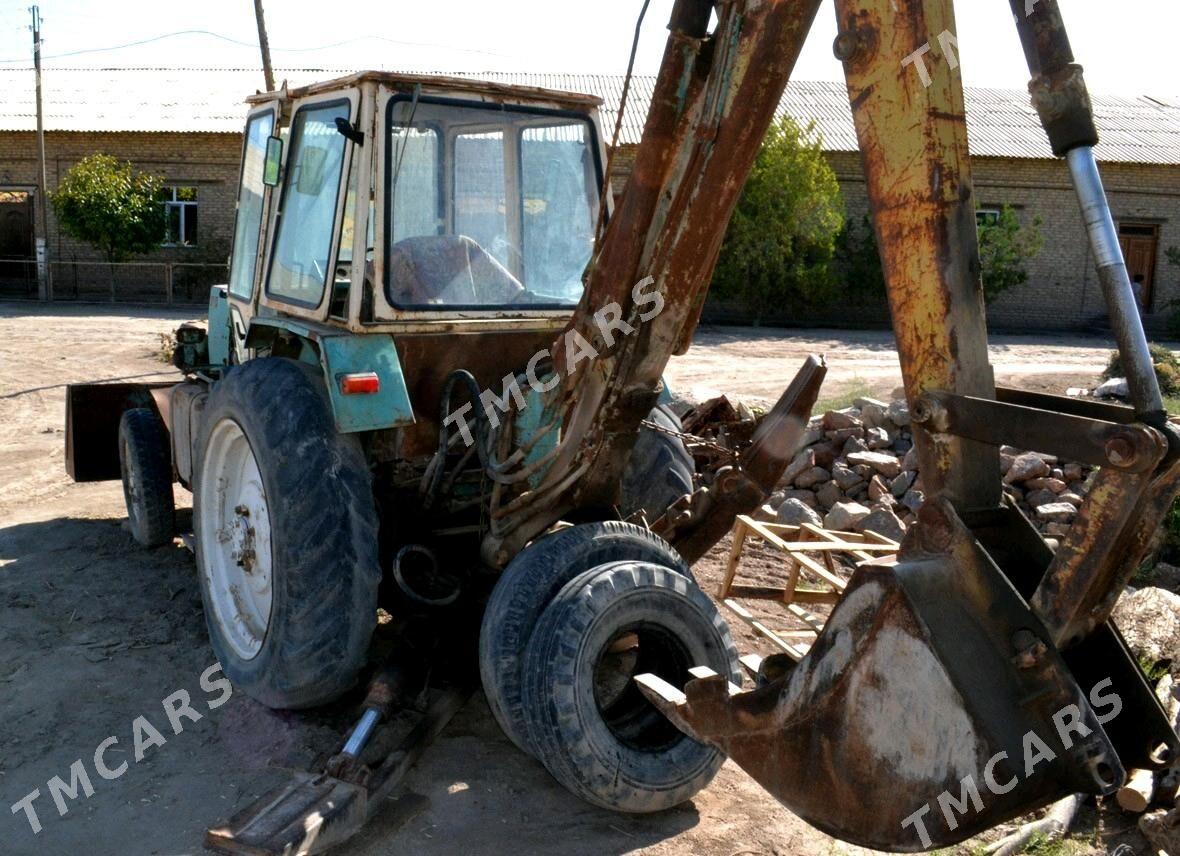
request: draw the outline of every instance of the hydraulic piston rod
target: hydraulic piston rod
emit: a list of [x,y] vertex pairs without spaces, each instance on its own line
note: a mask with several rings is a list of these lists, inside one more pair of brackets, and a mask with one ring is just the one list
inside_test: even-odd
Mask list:
[[1079,200],[1100,283],[1125,372],[1132,403],[1139,418],[1150,424],[1160,424],[1166,415],[1137,304],[1119,242],[1116,229],[1099,173],[1092,146],[1080,146],[1069,151],[1066,155],[1072,181]]
[[1009,0],[1031,75],[1030,93],[1055,155],[1066,159],[1079,202],[1109,316],[1126,375],[1132,403],[1140,420],[1158,427],[1165,421],[1166,415],[1143,327],[1094,153],[1098,136],[1081,66],[1075,63],[1057,0],[1041,0],[1031,5],[1022,0]]

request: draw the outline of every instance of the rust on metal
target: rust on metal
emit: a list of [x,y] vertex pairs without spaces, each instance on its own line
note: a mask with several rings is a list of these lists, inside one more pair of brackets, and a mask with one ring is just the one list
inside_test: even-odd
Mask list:
[[76,482],[116,480],[121,478],[118,444],[118,428],[123,413],[126,409],[145,407],[160,411],[154,394],[156,390],[166,390],[175,385],[174,381],[143,383],[102,383],[72,384],[67,387],[66,406],[65,464],[68,475]]
[[916,401],[912,414],[913,420],[931,432],[953,434],[997,446],[1002,444],[1054,454],[1068,460],[1100,467],[1109,466],[1125,471],[1142,472],[1154,470],[1167,448],[1166,440],[1160,432],[1145,425],[1120,423],[987,399],[936,392],[926,392]]
[[[508,557],[572,508],[612,506],[639,425],[656,401],[667,360],[690,336],[705,295],[727,225],[819,5],[819,1],[735,0],[717,6],[718,23],[711,35],[700,35],[700,0],[679,0],[634,170],[588,270],[584,296],[572,323],[587,342],[600,339],[593,325],[593,310],[615,301],[635,320],[636,333],[587,361],[553,393],[565,411],[562,445],[542,483],[504,524],[503,534],[484,543],[485,558]],[[664,302],[658,314],[639,323],[632,288],[648,276]],[[561,363],[564,337],[553,348],[555,362]],[[586,474],[571,483],[571,474],[580,471]]]
[[[403,373],[408,383],[409,400],[415,405],[415,424],[403,432],[403,453],[408,457],[433,453],[438,445],[440,395],[448,375],[459,368],[471,371],[481,389],[490,389],[501,396],[505,376],[512,376],[526,364],[533,355],[548,346],[552,333],[542,328],[529,331],[488,330],[480,332],[397,335],[394,339]],[[455,401],[452,406],[460,406],[465,401]]]
[[653,530],[667,539],[690,565],[700,558],[730,530],[739,515],[751,513],[772,492],[797,449],[826,373],[826,365],[821,357],[811,355],[806,360],[794,379],[771,410],[760,422],[747,447],[741,452],[737,466],[724,466],[713,475],[712,482],[674,506],[652,525]]
[[[962,86],[959,71],[944,61],[929,61],[929,86],[924,84],[909,58],[938,33],[956,31],[951,4],[940,0],[837,0],[840,33],[856,33],[860,49],[844,64],[877,238],[884,269],[902,373],[911,407],[922,393],[936,390],[994,399],[994,384],[986,348],[986,331]],[[928,495],[949,497],[959,510],[998,505],[1000,498],[997,448],[966,438],[933,435],[920,426],[915,428],[923,481]]]
[[[1091,687],[1078,687],[1058,653],[1045,640],[1033,614],[992,563],[947,502],[935,500],[922,508],[919,524],[903,542],[897,562],[861,563],[824,629],[805,657],[783,677],[749,693],[738,693],[718,676],[690,681],[682,693],[650,675],[639,678],[644,694],[686,732],[723,750],[787,807],[826,833],[865,847],[912,852],[949,845],[1070,792],[1110,794],[1123,779],[1123,768],[1093,709],[1084,700]],[[1052,751],[1027,775],[1029,733]],[[1063,735],[1053,719],[1063,708],[1078,714],[1079,732]]]
[[[1057,647],[1074,647],[1108,619],[1117,600],[1149,548],[1150,540],[1180,491],[1180,454],[1172,453],[1163,467],[1157,467],[1167,451],[1166,446],[1154,455],[1151,468],[1132,472],[1109,466],[1099,470],[1076,517],[1032,597],[1031,603],[1047,626]],[[1171,425],[1165,428],[1172,449],[1180,451],[1180,436]],[[1141,430],[1157,433],[1155,429],[1140,425]]]

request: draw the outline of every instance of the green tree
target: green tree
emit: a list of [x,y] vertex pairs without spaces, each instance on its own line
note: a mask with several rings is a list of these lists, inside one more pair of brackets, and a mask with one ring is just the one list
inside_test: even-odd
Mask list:
[[50,197],[58,222],[68,234],[97,248],[111,265],[133,254],[144,253],[159,247],[165,233],[166,225],[164,208],[158,200],[163,181],[160,177],[134,171],[131,164],[103,154],[97,154],[85,158],[68,171]]
[[820,138],[811,124],[805,130],[787,116],[771,126],[731,219],[713,279],[712,294],[719,299],[740,301],[753,314],[755,325],[770,311],[791,300],[814,304],[829,296],[834,288],[828,267],[833,257],[836,237],[843,224],[843,204],[836,177],[823,155]]
[[1036,216],[1028,227],[1022,227],[1015,211],[1010,206],[1004,205],[995,221],[981,222],[978,227],[979,252],[985,299],[990,302],[1001,293],[1028,280],[1026,262],[1040,252],[1043,245],[1043,238],[1039,230],[1042,220]]
[[866,213],[859,224],[850,221],[846,222],[837,239],[835,252],[836,266],[844,286],[845,293],[852,296],[884,299],[886,292],[883,270],[871,218]]

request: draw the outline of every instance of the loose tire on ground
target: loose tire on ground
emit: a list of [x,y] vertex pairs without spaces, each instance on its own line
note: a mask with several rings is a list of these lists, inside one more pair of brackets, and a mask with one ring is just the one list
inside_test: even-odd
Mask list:
[[[622,479],[620,506],[621,517],[627,518],[642,510],[649,522],[657,520],[671,504],[682,496],[693,492],[694,460],[680,438],[646,426],[642,426]],[[661,404],[650,412],[647,420],[667,430],[680,431],[682,427],[680,420],[670,408]]]
[[130,531],[136,541],[144,547],[155,547],[171,542],[175,529],[175,514],[171,454],[168,432],[159,416],[151,408],[134,408],[123,412],[119,427],[119,457]]
[[522,701],[522,659],[537,619],[553,597],[572,579],[590,569],[608,562],[624,559],[652,562],[670,568],[691,579],[691,573],[683,560],[668,543],[641,526],[615,521],[572,526],[547,536],[526,548],[511,561],[498,581],[486,607],[480,634],[480,673],[489,706],[505,734],[523,751],[532,753]]
[[212,386],[198,439],[197,477],[194,486],[194,520],[199,574],[212,646],[226,674],[237,688],[271,708],[305,708],[329,702],[351,687],[363,665],[376,620],[379,568],[376,513],[368,467],[356,436],[337,434],[320,372],[314,367],[283,358],[249,360]]
[[524,698],[531,740],[547,770],[566,788],[594,805],[636,814],[660,811],[688,800],[711,781],[725,759],[719,751],[683,735],[643,698],[631,677],[649,671],[680,687],[687,683],[689,667],[704,664],[740,684],[737,653],[726,624],[712,602],[692,581],[661,566],[642,562],[618,562],[592,569],[568,583],[541,615],[524,657]]

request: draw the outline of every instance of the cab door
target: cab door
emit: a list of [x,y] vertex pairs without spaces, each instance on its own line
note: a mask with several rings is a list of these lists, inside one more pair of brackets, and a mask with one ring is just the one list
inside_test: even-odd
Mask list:
[[358,112],[359,90],[355,88],[307,97],[295,103],[283,159],[282,178],[274,193],[266,263],[261,273],[259,303],[282,314],[313,320],[326,320],[333,290],[346,194],[346,180],[356,145],[345,132],[352,128]]
[[262,231],[270,198],[270,188],[264,182],[264,172],[269,139],[277,135],[277,103],[273,102],[250,111],[245,127],[238,195],[236,200],[234,229],[227,291],[230,313],[230,349],[239,363],[244,357],[244,342],[249,323],[254,313],[258,279],[265,248]]

